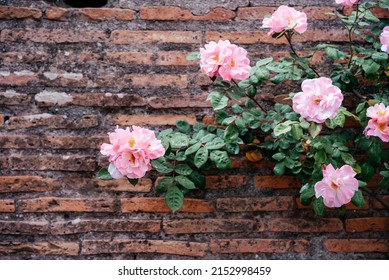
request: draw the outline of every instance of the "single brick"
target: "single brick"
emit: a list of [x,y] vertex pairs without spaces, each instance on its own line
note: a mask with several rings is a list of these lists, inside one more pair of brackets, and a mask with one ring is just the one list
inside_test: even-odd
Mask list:
[[41,139],[43,148],[52,149],[66,149],[64,150],[73,149],[99,149],[103,142],[108,142],[108,137],[104,136],[74,136],[68,135],[64,136],[50,135],[46,135]]
[[[76,73],[68,72],[64,73],[54,72],[44,72],[42,77],[41,78],[40,83],[41,83],[47,86],[54,87],[84,87],[88,86],[89,82],[89,80],[87,76],[85,76],[81,73]],[[49,93],[50,91],[45,90],[44,93],[46,92]],[[61,102],[62,101],[57,102],[60,104]]]
[[211,252],[215,254],[219,253],[223,254],[246,253],[285,253],[289,251],[292,247],[292,241],[285,239],[254,239],[218,239],[212,240],[210,246]]
[[82,243],[82,249],[81,254],[85,255],[108,254],[118,254],[141,253],[164,254],[179,255],[186,256],[203,257],[206,253],[208,249],[208,243],[180,241],[151,240],[140,239],[136,239],[132,240],[115,240],[111,241],[103,240],[84,240]]
[[[167,207],[163,198],[153,198],[135,197],[133,198],[125,198],[121,199],[121,207],[123,213],[142,212],[149,212],[168,213],[172,211]],[[208,201],[199,199],[185,199],[182,208],[177,212],[190,213],[210,213],[215,211],[214,206],[212,201]]]
[[115,64],[134,64],[132,63],[143,65],[151,65],[153,61],[153,58],[154,54],[150,52],[151,53],[139,52],[106,52],[105,55],[105,61],[109,63]]
[[12,90],[8,90],[5,92],[1,92],[0,95],[0,105],[19,105],[17,106],[23,105],[27,105],[29,104],[31,99],[29,95],[27,94],[18,93]]
[[317,233],[324,232],[340,232],[343,230],[343,226],[341,220],[336,218],[318,219],[312,220],[310,221],[305,219],[287,218],[273,218],[262,222],[267,226],[266,231],[277,232],[319,232]]
[[189,52],[173,51],[162,51],[157,53],[156,64],[156,65],[173,66],[182,66],[195,65],[199,65],[199,64],[198,60],[186,60],[186,57],[190,54]]
[[206,188],[209,189],[219,189],[230,188],[243,187],[247,185],[249,181],[249,177],[244,175],[233,175],[229,176],[207,176],[206,179]]
[[211,106],[210,102],[206,100],[207,98],[207,94],[195,95],[184,94],[182,95],[177,95],[166,97],[161,97],[155,96],[148,99],[148,105],[155,109],[178,108],[210,108]]
[[16,241],[12,242],[0,242],[0,254],[25,254],[32,255],[30,254],[47,255],[77,256],[80,249],[79,242],[52,241],[48,242],[29,242],[31,243],[23,242],[19,242]]
[[323,241],[324,246],[327,251],[336,253],[343,252],[357,253],[372,252],[380,252],[387,253],[389,250],[389,239],[327,239]]
[[148,232],[155,233],[160,231],[161,225],[161,220],[139,220],[117,219],[101,220],[103,219],[92,219],[84,220],[76,219],[71,221],[66,221],[55,222],[51,224],[51,234],[59,235],[70,234],[86,233],[91,232]]
[[7,212],[15,212],[15,205],[14,200],[6,199],[0,199],[0,213]]
[[168,87],[179,88],[183,89],[188,87],[188,77],[185,75],[156,74],[145,75],[143,74],[133,74],[125,75],[111,74],[107,74],[96,79],[95,87],[114,87],[118,89],[123,89],[131,87],[147,88],[164,87]]
[[46,9],[46,18],[50,20],[54,20],[63,21],[74,19],[81,20],[94,20],[98,21],[109,20],[130,21],[134,19],[135,11],[128,9],[104,8],[95,8],[73,9],[55,8],[49,7],[51,8]]
[[201,37],[201,32],[185,31],[166,31],[152,30],[143,31],[121,30],[115,30],[111,33],[111,37],[110,39],[113,44],[129,44],[136,43],[134,44],[153,43],[175,43],[196,44],[200,44],[202,36]]
[[[384,205],[379,201],[373,198],[372,197],[373,201],[373,208],[378,209],[385,209]],[[389,204],[389,195],[384,195],[383,194],[382,199],[385,201]]]
[[231,157],[232,164],[232,168],[235,169],[249,169],[253,170],[264,169],[271,169],[274,167],[275,163],[270,160],[263,159],[260,161],[256,162],[252,162],[248,160],[244,157]]
[[35,149],[40,148],[41,144],[41,139],[39,136],[33,135],[0,135],[0,144],[1,148],[6,149]]
[[183,234],[187,233],[191,234],[196,233],[228,233],[247,232],[251,232],[255,230],[257,224],[254,220],[240,219],[182,219],[178,220],[167,220],[163,221],[163,231],[167,234]]
[[346,222],[346,231],[349,232],[381,232],[379,231],[388,232],[389,230],[389,218],[385,217],[370,217],[366,218],[361,218],[347,219]]
[[96,198],[84,198],[86,199],[78,198],[49,197],[39,197],[41,198],[25,199],[20,199],[17,203],[19,212],[114,212],[114,200],[110,199]]
[[2,71],[1,73],[0,71],[0,85],[5,86],[25,86],[34,83],[38,82],[38,76],[37,74],[30,71],[23,71],[11,73],[6,71]]
[[265,211],[285,211],[293,209],[293,197],[289,196],[275,196],[271,197],[251,198],[221,198],[217,199],[216,207],[219,212],[242,212]]
[[45,178],[38,176],[0,176],[0,193],[21,192],[41,192],[52,191],[58,189],[60,185],[59,181],[55,179]]
[[154,126],[171,125],[175,125],[177,121],[182,120],[186,121],[193,126],[197,121],[195,115],[175,115],[171,114],[159,115],[124,115],[118,114],[120,115],[108,115],[107,118],[108,122],[113,125],[127,126],[132,125],[136,125],[143,126],[147,125]]
[[256,188],[299,188],[301,187],[301,183],[299,182],[295,176],[255,176],[254,179],[254,183]]
[[13,235],[18,234],[48,234],[49,232],[49,222],[46,220],[30,221],[26,221],[20,220],[22,221],[10,220],[0,220],[0,232],[3,234],[9,234]]
[[43,16],[41,10],[34,8],[23,7],[7,6],[0,6],[0,19],[28,19],[30,18],[35,19],[39,19]]
[[96,191],[101,192],[99,191],[122,192],[142,192],[142,193],[146,192],[150,192],[152,187],[152,183],[151,179],[147,178],[143,178],[139,180],[135,187],[126,179],[104,180],[95,179],[81,178],[68,177],[63,179],[63,188],[77,190]]

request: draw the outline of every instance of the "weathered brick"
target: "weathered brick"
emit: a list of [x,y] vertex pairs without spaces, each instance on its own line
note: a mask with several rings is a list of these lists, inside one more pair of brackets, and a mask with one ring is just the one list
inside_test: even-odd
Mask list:
[[27,64],[33,64],[45,61],[49,58],[49,54],[41,51],[34,51],[33,53],[31,49],[31,52],[6,52],[0,53],[0,60],[5,64],[7,64],[17,62]]
[[98,126],[98,120],[97,116],[93,115],[87,115],[76,118],[76,117],[69,118],[64,115],[56,115],[46,113],[42,114],[22,116],[10,117],[8,122],[6,128],[10,130],[26,128],[37,127],[44,126],[48,128],[57,128],[55,129],[64,128],[68,128],[79,129]]
[[116,64],[132,64],[151,65],[153,62],[153,58],[154,54],[152,53],[138,52],[106,52],[105,57],[105,61],[109,63]]
[[23,86],[31,84],[38,81],[38,75],[30,71],[24,71],[11,73],[6,71],[2,71],[1,73],[0,71],[0,85],[9,86]]
[[54,255],[73,256],[77,256],[79,252],[80,248],[79,243],[77,242],[54,241],[44,242],[29,242],[31,243],[24,242],[20,242],[14,241],[16,242],[0,242],[0,254],[25,254],[29,255],[33,254],[46,255]]
[[[58,87],[85,87],[88,85],[89,81],[88,77],[85,76],[81,73],[66,73],[48,72],[44,72],[41,78],[40,83],[41,83],[47,86]],[[50,92],[48,91],[43,91],[46,92]]]
[[41,144],[41,139],[39,136],[35,135],[8,135],[2,134],[4,135],[0,135],[0,144],[1,148],[6,149],[35,149],[40,148]]
[[211,11],[204,15],[193,15],[191,11],[177,7],[171,6],[155,6],[151,7],[140,7],[140,18],[143,20],[158,20],[181,21],[226,21],[234,18],[236,14],[232,11],[221,7],[212,9]]
[[206,243],[179,241],[151,240],[137,239],[131,240],[115,240],[111,241],[107,240],[84,240],[82,243],[82,249],[81,254],[85,255],[102,254],[117,254],[140,253],[167,254],[189,256],[201,257],[205,255],[208,249],[208,244]]
[[250,169],[254,170],[263,169],[271,169],[273,168],[275,164],[273,161],[269,160],[263,159],[260,161],[256,162],[252,162],[248,160],[244,157],[231,157],[232,164],[232,168],[235,169]]
[[71,177],[73,178],[63,178],[63,187],[67,189],[83,190],[92,191],[101,191],[124,192],[150,192],[152,187],[152,183],[151,179],[147,178],[143,178],[139,180],[135,187],[126,179],[105,180],[82,178],[77,178]]
[[[121,199],[122,212],[126,213],[137,212],[158,212],[167,213],[172,211],[167,207],[163,198],[151,198],[135,197],[133,198],[125,198]],[[190,213],[207,213],[214,212],[214,205],[212,201],[208,201],[199,199],[185,199],[182,208],[177,212]]]
[[114,212],[114,200],[110,199],[96,198],[74,198],[52,197],[39,197],[41,198],[25,199],[21,199],[17,201],[17,207],[20,212]]
[[284,253],[288,252],[292,248],[292,244],[291,240],[283,239],[254,239],[218,239],[212,240],[210,244],[211,252],[215,254],[218,253],[224,254],[243,253]]
[[25,7],[5,6],[0,6],[0,19],[27,19],[31,18],[34,19],[39,19],[43,16],[41,10],[34,8]]
[[[381,19],[385,19],[389,18],[389,14],[387,9],[374,7],[369,10],[376,16],[376,17]],[[347,16],[350,16],[353,10],[356,10],[352,8],[354,7],[344,7],[343,10],[343,14]]]
[[15,212],[16,209],[15,208],[14,200],[6,199],[0,199],[0,213],[7,212]]
[[[108,141],[108,136],[75,136],[67,135],[63,136],[51,135],[46,135],[41,139],[42,143],[41,144],[43,148],[52,149],[66,149],[64,150],[71,149],[100,149],[101,144]],[[1,144],[1,139],[0,142]]]
[[256,188],[299,188],[301,187],[301,183],[299,182],[295,176],[255,176],[254,179],[254,183]]
[[119,89],[128,88],[132,86],[142,88],[170,87],[183,88],[187,88],[188,84],[188,77],[185,75],[156,74],[148,75],[138,74],[122,75],[118,76],[117,74],[108,74],[99,77],[96,81],[95,86],[98,87],[114,87]]
[[0,176],[0,193],[19,192],[41,192],[52,191],[58,189],[60,185],[59,181],[54,179],[39,177],[41,176]]
[[18,155],[14,155],[9,157],[9,168],[12,170],[51,170],[74,171],[96,171],[96,162],[95,158],[89,156],[71,155],[46,155],[34,156]]
[[326,250],[330,252],[338,253],[339,252],[349,252],[356,253],[361,252],[359,253],[368,252],[380,252],[387,253],[389,250],[389,239],[327,239],[323,241]]
[[48,234],[49,232],[49,222],[46,220],[30,221],[26,221],[20,220],[22,221],[12,220],[0,220],[0,232],[3,234],[13,234],[11,235],[20,234]]
[[[55,222],[51,224],[51,234],[61,235],[66,234],[73,234],[93,232],[153,232],[151,233],[159,232],[161,227],[161,220],[139,220],[117,219],[101,220],[103,219],[92,219],[84,220],[76,219],[71,221],[65,221]],[[1,221],[0,224],[1,227]]]
[[65,20],[69,17],[71,9],[59,8],[48,7],[45,12],[45,17],[50,20]]
[[[357,207],[353,204],[351,202],[346,204],[346,209],[351,210],[368,210],[369,208],[369,198],[368,196],[364,196],[365,204],[360,208]],[[301,209],[312,209],[312,205],[306,206],[301,204],[300,199],[301,198],[296,198],[296,203],[298,208]],[[335,208],[327,208],[327,210],[332,210]]]
[[108,115],[107,118],[110,124],[115,125],[129,126],[130,125],[137,125],[141,126],[148,125],[154,126],[169,125],[175,125],[178,120],[183,120],[187,121],[191,126],[197,122],[195,115],[174,115],[170,114],[160,115],[123,115],[119,114],[117,115]]
[[343,230],[343,226],[341,220],[336,218],[332,218],[322,219],[315,218],[315,220],[311,220],[291,218],[273,218],[262,222],[268,227],[264,230],[274,232],[319,232],[317,233],[324,232],[340,232]]
[[201,44],[201,32],[185,31],[161,31],[157,30],[149,31],[151,30],[143,31],[121,30],[116,30],[111,33],[111,37],[110,39],[113,44],[129,44],[134,43],[138,44],[149,43],[174,43],[197,44]]
[[206,179],[206,188],[209,189],[219,189],[230,188],[243,187],[247,185],[249,181],[249,177],[244,175],[234,175],[230,176],[207,176]]
[[135,11],[128,9],[104,8],[93,8],[75,9],[53,8],[47,8],[46,11],[46,18],[52,20],[57,20],[64,21],[72,19],[84,20],[82,19],[90,20],[94,20],[98,21],[109,20],[130,21],[134,19]]
[[218,211],[227,212],[241,212],[264,211],[285,211],[293,209],[293,197],[289,196],[274,196],[272,197],[250,198],[221,198],[217,199],[216,207]]
[[12,90],[8,90],[5,92],[1,92],[0,95],[0,105],[25,105],[29,104],[31,99],[29,95],[27,94],[18,93]]
[[186,58],[189,53],[189,52],[172,51],[169,51],[165,52],[158,52],[157,54],[156,63],[157,65],[172,66],[182,66],[193,65],[197,65],[200,63],[196,60],[186,60]]
[[167,220],[163,221],[163,231],[167,234],[204,233],[227,233],[248,232],[252,232],[256,227],[256,222],[252,220],[242,219],[181,219],[179,220]]
[[25,29],[3,29],[1,32],[0,41],[4,42],[29,41],[37,43],[77,43],[100,42],[104,42],[106,38],[106,33],[100,30],[74,29],[37,29],[27,28]]
[[[373,207],[376,209],[385,209],[384,205],[382,203],[375,199],[373,199]],[[389,195],[384,195],[383,194],[382,199],[385,201],[389,204]]]
[[155,109],[176,108],[210,108],[211,106],[210,102],[206,100],[207,98],[207,94],[195,95],[184,94],[182,95],[177,95],[166,97],[159,97],[157,96],[149,98],[148,101],[149,106]]
[[346,221],[346,231],[349,232],[377,232],[381,231],[388,232],[389,230],[389,218],[385,217],[370,217],[366,218],[362,218],[348,219]]

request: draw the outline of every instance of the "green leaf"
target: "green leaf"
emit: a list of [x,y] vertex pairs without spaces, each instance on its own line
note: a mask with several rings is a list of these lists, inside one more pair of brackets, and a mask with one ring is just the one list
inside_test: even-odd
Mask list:
[[290,121],[285,121],[287,122],[279,123],[274,129],[274,136],[277,137],[280,135],[287,133],[291,130],[292,126],[291,127]]
[[271,79],[270,81],[275,84],[279,84],[280,83],[284,80],[285,80],[285,74],[279,74],[277,75],[272,78]]
[[232,111],[236,114],[240,114],[243,113],[243,108],[237,104],[234,104],[232,107]]
[[177,161],[184,161],[188,158],[187,157],[183,151],[177,151],[176,155],[175,157]]
[[376,17],[374,16],[370,10],[365,10],[364,17],[367,20],[371,22],[376,23],[380,22],[380,20]]
[[380,66],[381,65],[377,63],[372,60],[365,60],[365,61],[362,65],[362,69],[364,70],[366,74],[374,74],[379,70]]
[[198,122],[193,125],[193,129],[196,133],[197,132],[205,128],[205,124],[201,122]]
[[363,195],[361,190],[357,190],[354,194],[354,195],[351,200],[351,201],[356,207],[361,208],[365,203]]
[[215,113],[216,121],[217,124],[221,124],[225,118],[229,117],[228,113],[224,111],[219,111]]
[[195,155],[194,162],[195,166],[198,168],[200,168],[207,162],[208,158],[208,149],[204,147],[200,147],[202,148],[199,148]]
[[370,163],[366,162],[365,162],[361,165],[362,171],[360,175],[360,179],[361,178],[365,181],[370,181],[375,174],[375,169]]
[[225,144],[224,140],[219,137],[217,137],[212,140],[212,141],[205,144],[205,148],[207,148],[209,150],[216,150],[222,148]]
[[321,216],[323,215],[325,207],[324,204],[323,199],[324,198],[320,197],[318,198],[314,201],[313,206],[314,212],[317,214],[315,215]]
[[183,175],[187,176],[191,174],[192,173],[192,169],[186,164],[177,164],[175,168],[175,172],[181,175]]
[[280,152],[281,153],[277,153],[272,156],[273,159],[277,161],[281,161],[285,159],[286,155],[285,154]]
[[113,179],[109,172],[108,173],[108,168],[104,167],[103,168],[102,167],[98,173],[97,178],[103,180],[111,180]]
[[139,179],[135,179],[127,178],[127,180],[128,180],[131,185],[132,183],[132,186],[136,186],[139,181]]
[[369,157],[369,161],[373,166],[377,166],[380,165],[382,153],[382,142],[377,138],[373,138],[372,144],[371,145],[368,151]]
[[232,164],[230,159],[226,151],[217,151],[217,150],[211,152],[210,157],[211,161],[213,162],[218,169],[227,169],[232,168]]
[[209,93],[207,100],[211,100],[211,104],[214,110],[216,111],[220,110],[224,108],[228,105],[228,101],[229,101],[228,97],[227,97],[216,91]]
[[168,188],[167,193],[165,199],[165,201],[168,207],[171,209],[173,213],[177,211],[182,207],[184,200],[184,196],[180,189],[176,186],[175,186]]
[[226,143],[231,143],[235,141],[239,136],[239,131],[236,125],[229,125],[226,129],[224,135],[224,139]]
[[268,69],[264,67],[259,67],[255,73],[257,77],[258,78],[262,80],[268,80],[270,77],[270,73]]
[[259,67],[267,64],[273,61],[273,57],[267,57],[269,58],[262,59],[256,62],[256,66]]
[[312,202],[313,198],[315,195],[315,193],[313,185],[310,185],[306,190],[301,193],[300,198],[300,202],[304,205],[308,205]]
[[337,114],[331,121],[335,122],[333,123],[337,125],[339,125],[337,126],[343,127],[346,119],[344,114],[340,111],[339,110]]
[[301,140],[301,139],[303,136],[303,130],[301,126],[299,125],[301,124],[294,124],[293,126],[292,124],[291,133],[292,137],[296,140]]
[[388,58],[388,54],[383,52],[377,52],[372,54],[372,59],[377,62],[382,62],[387,60]]
[[274,174],[278,176],[282,176],[285,172],[285,162],[283,161],[279,162],[278,162],[273,169]]
[[167,192],[168,188],[174,185],[174,181],[173,177],[163,177],[159,182],[156,188],[156,192],[159,194]]
[[200,139],[200,142],[204,144],[209,142],[213,140],[216,136],[215,134],[208,134],[206,135]]
[[176,122],[176,126],[181,133],[187,134],[189,133],[191,129],[189,124],[188,122],[183,120],[180,120]]
[[170,145],[172,149],[180,149],[188,146],[189,144],[189,140],[187,135],[180,133],[174,133],[170,140]]
[[195,184],[196,188],[203,189],[205,189],[206,183],[206,177],[203,175],[195,171],[193,171],[188,177],[188,179],[192,181]]
[[231,154],[235,155],[239,154],[240,149],[238,144],[234,143],[230,143],[226,144],[225,148],[228,153]]
[[309,129],[308,130],[311,136],[314,138],[319,135],[322,129],[322,125],[320,124],[316,124],[318,123],[311,122],[309,126]]
[[185,151],[185,155],[189,155],[196,152],[201,146],[201,143],[197,143],[191,146]]
[[188,60],[188,61],[200,59],[200,53],[198,52],[194,52],[192,53],[191,53],[186,56],[186,60]]
[[361,113],[364,109],[365,108],[366,102],[362,102],[360,103],[359,103],[356,109],[356,114],[357,114]]
[[156,169],[159,173],[164,173],[164,174],[172,172],[174,169],[173,165],[166,161],[166,158],[162,157],[161,157],[157,159],[152,161],[151,162],[152,167]]
[[195,184],[190,180],[186,177],[181,175],[179,175],[175,177],[175,181],[180,184],[180,185],[186,189],[190,190],[191,189],[196,189]]
[[356,161],[350,153],[342,152],[341,155],[342,160],[347,164],[352,165],[356,163]]

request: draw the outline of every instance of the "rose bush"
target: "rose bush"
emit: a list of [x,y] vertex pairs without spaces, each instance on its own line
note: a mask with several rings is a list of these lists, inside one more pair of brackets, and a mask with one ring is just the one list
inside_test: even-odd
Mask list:
[[[302,37],[307,28],[307,18],[305,14],[287,6],[281,6],[269,17],[264,19],[263,28],[269,29],[268,35],[278,39],[285,38],[290,48],[290,57],[284,57],[275,62],[272,57],[261,59],[251,66],[245,50],[227,41],[209,42],[199,52],[189,55],[187,59],[200,59],[200,70],[214,81],[213,89],[207,96],[215,112],[216,123],[207,126],[201,122],[191,126],[185,121],[177,121],[177,130],[169,129],[162,131],[158,136],[158,140],[138,134],[139,128],[122,130],[118,129],[110,135],[111,144],[104,144],[101,149],[102,154],[109,156],[110,167],[99,172],[99,178],[107,179],[125,176],[130,179],[141,178],[151,167],[163,175],[157,186],[156,193],[165,194],[167,206],[175,212],[181,208],[185,195],[193,189],[205,187],[205,177],[202,172],[212,168],[223,169],[231,168],[230,155],[240,154],[242,145],[246,144],[249,150],[246,154],[247,159],[252,161],[261,160],[262,155],[275,161],[273,172],[277,175],[292,174],[301,181],[300,200],[303,205],[312,205],[316,214],[321,215],[326,207],[334,207],[344,212],[346,204],[350,202],[361,208],[365,203],[362,191],[380,201],[385,207],[389,206],[378,194],[389,187],[389,152],[383,148],[383,142],[389,142],[389,101],[388,22],[378,20],[369,9],[375,7],[389,9],[389,0],[381,0],[376,2],[345,0],[336,0],[337,4],[354,8],[350,16],[335,13],[343,23],[348,33],[348,52],[344,51],[331,44],[320,44],[309,51],[323,51],[332,62],[331,72],[325,75],[313,67],[309,61],[313,53],[301,57],[295,50],[293,39],[296,34]],[[257,90],[265,81],[279,84],[285,81],[301,82],[301,91],[290,94],[291,105],[277,103],[270,110],[257,94]],[[348,117],[360,123],[360,129],[343,127]],[[359,100],[355,106],[346,107],[342,106],[343,99],[352,98]],[[380,180],[376,189],[366,188],[367,184],[375,176]],[[365,42],[355,45],[353,36],[363,36]],[[358,27],[370,28],[361,32]]]

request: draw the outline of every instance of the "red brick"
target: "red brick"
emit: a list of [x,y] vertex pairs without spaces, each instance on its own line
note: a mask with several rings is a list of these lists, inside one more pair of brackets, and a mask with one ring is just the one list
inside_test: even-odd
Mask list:
[[[172,211],[167,207],[163,198],[151,198],[135,197],[133,198],[125,198],[121,199],[122,213],[142,212],[150,212],[167,213]],[[210,213],[215,211],[214,205],[212,201],[209,201],[197,199],[185,199],[183,207],[177,212],[190,213]]]
[[[310,54],[314,54],[313,55],[312,57],[308,59],[309,65],[321,65],[325,62],[325,57],[324,52],[320,51],[311,52],[307,51],[301,51],[297,52],[300,57],[302,57],[306,56]],[[286,57],[290,57],[290,56],[289,52],[272,52],[271,54],[267,53],[263,53],[262,56],[264,57],[268,57],[271,55],[275,61],[279,61],[282,58]],[[286,94],[285,97],[289,97],[289,94]]]
[[[377,200],[373,198],[373,207],[376,209],[385,209],[384,205],[382,203]],[[389,195],[385,195],[381,196],[384,201],[386,201],[389,205]]]
[[211,106],[210,102],[206,100],[208,95],[209,94],[194,95],[184,94],[182,95],[177,95],[166,97],[159,97],[157,96],[149,98],[148,102],[149,106],[155,109],[176,108],[210,108]]
[[92,219],[84,220],[76,219],[71,221],[64,221],[52,223],[51,228],[51,234],[59,235],[68,234],[73,234],[93,232],[147,232],[156,233],[160,231],[161,227],[161,220],[145,220],[111,219],[107,220],[97,219]]
[[17,62],[27,64],[31,64],[41,62],[43,62],[47,60],[49,55],[47,53],[39,51],[34,51],[33,53],[31,49],[31,52],[8,52],[0,53],[0,60],[5,64],[9,64],[15,62]]
[[248,176],[240,175],[233,175],[231,176],[207,176],[206,179],[206,188],[209,189],[221,189],[230,188],[243,187],[247,185],[249,181],[249,177]]
[[129,88],[129,85],[136,87],[144,88],[167,87],[187,88],[188,84],[188,77],[185,75],[156,74],[148,75],[138,74],[122,75],[118,76],[117,74],[108,74],[99,77],[96,81],[95,87],[114,87],[120,89]]
[[255,176],[254,179],[254,183],[256,188],[300,188],[301,184],[295,176]]
[[91,127],[94,127],[98,125],[98,120],[97,116],[93,115],[86,115],[78,118],[74,117],[70,118],[64,115],[54,115],[45,113],[43,114],[22,116],[10,117],[6,128],[10,130],[27,128],[44,126],[48,128],[68,128],[79,129]]
[[114,64],[134,64],[132,63],[143,65],[151,65],[153,61],[153,57],[154,55],[153,53],[137,52],[106,52],[105,57],[105,61]]
[[201,44],[201,32],[185,31],[161,31],[157,30],[149,31],[151,30],[143,31],[121,30],[116,30],[111,33],[111,42],[114,44],[130,44],[134,43],[138,44],[149,43],[174,43],[197,44]]
[[21,221],[13,220],[0,220],[0,232],[3,234],[13,234],[11,235],[18,234],[48,234],[49,232],[49,223],[47,220],[27,221],[19,220]]
[[5,6],[0,6],[0,19],[27,19],[31,18],[34,19],[39,19],[43,16],[41,10],[34,8],[23,7]]
[[340,232],[343,230],[343,226],[341,220],[336,218],[330,218],[324,219],[314,218],[316,219],[311,221],[303,219],[289,218],[273,218],[262,222],[267,226],[266,231],[277,232],[319,232],[317,233],[324,232]]
[[301,253],[308,253],[310,249],[310,241],[308,240],[292,240],[293,251],[300,254]]
[[106,32],[99,30],[73,29],[35,29],[27,28],[25,29],[2,29],[1,34],[0,41],[4,42],[29,41],[37,43],[79,43],[100,42],[104,42],[106,39]]
[[3,128],[4,126],[5,120],[5,116],[1,114],[0,115],[0,128]]
[[104,142],[108,142],[108,136],[76,136],[66,135],[62,136],[52,135],[46,135],[41,139],[43,148],[52,149],[66,149],[64,150],[71,149],[100,149],[100,147]]
[[4,199],[0,199],[0,213],[7,212],[15,212],[15,207],[14,200]]
[[[365,202],[364,206],[363,206],[360,208],[356,207],[355,205],[350,202],[351,203],[346,204],[346,209],[349,210],[368,210],[369,208],[369,198],[368,196],[364,196]],[[296,201],[297,207],[300,209],[313,209],[311,204],[308,206],[302,205],[299,198],[297,198]],[[335,210],[335,208],[325,208],[328,210]]]
[[206,253],[208,249],[208,243],[191,242],[183,241],[148,240],[140,239],[134,239],[130,240],[84,240],[82,243],[82,249],[81,254],[84,255],[109,254],[119,254],[140,253],[163,254],[181,255],[186,256],[203,257]]
[[358,253],[369,252],[380,252],[387,253],[389,250],[389,239],[327,239],[323,241],[325,247],[329,252],[333,252],[337,253],[342,252]]
[[346,231],[349,232],[378,232],[382,231],[387,232],[389,231],[389,218],[385,217],[370,217],[366,218],[362,218],[348,219],[346,221]]
[[33,135],[0,135],[0,146],[4,149],[35,149],[40,148],[41,144],[41,140],[39,136]]
[[52,20],[57,20],[64,21],[72,19],[84,20],[82,19],[91,20],[95,20],[100,21],[105,20],[109,20],[130,21],[134,19],[135,11],[127,9],[103,8],[93,8],[75,9],[53,8],[48,8],[46,11],[46,18]]
[[[374,7],[370,9],[373,14],[374,15],[379,18],[381,19],[385,19],[389,18],[389,14],[387,9]],[[343,14],[349,17],[354,9],[351,7],[344,7],[343,10]]]
[[226,21],[234,18],[236,14],[232,11],[224,8],[219,7],[213,9],[205,15],[193,15],[191,11],[177,7],[171,6],[155,6],[151,7],[140,7],[140,19],[145,20],[157,20],[180,21]]
[[114,212],[114,200],[101,198],[96,199],[92,198],[74,198],[52,197],[39,197],[41,198],[25,199],[18,200],[17,205],[19,211],[22,212]]
[[12,73],[6,72],[0,72],[0,85],[9,86],[23,86],[31,84],[38,81],[38,75],[30,71],[22,71],[20,72],[16,72]]
[[157,54],[156,63],[157,65],[172,66],[180,66],[195,65],[199,65],[199,61],[197,60],[186,60],[186,58],[189,53],[190,52],[171,51],[167,51],[169,52],[158,52]]
[[18,93],[12,90],[8,90],[8,91],[0,93],[0,104],[3,105],[27,105],[29,104],[31,99],[29,95],[27,94]]
[[205,233],[226,233],[249,232],[253,232],[256,228],[256,222],[252,220],[240,219],[182,219],[178,220],[165,220],[163,223],[163,231],[167,234],[182,234]]
[[56,179],[45,178],[38,176],[2,176],[0,179],[0,193],[19,192],[43,192],[57,190],[60,186],[59,181],[55,180]]
[[30,254],[47,255],[75,256],[79,254],[80,247],[78,242],[52,241],[48,242],[33,242],[29,243],[25,242],[20,242],[14,241],[16,242],[0,242],[0,254],[4,254],[8,255],[13,254],[25,254],[32,255]]
[[285,211],[293,209],[293,197],[289,196],[275,196],[271,197],[251,198],[218,198],[216,206],[218,211],[223,212],[241,212],[264,211]]
[[124,115],[118,114],[120,115],[108,115],[107,118],[109,123],[113,125],[119,125],[123,126],[136,125],[143,126],[147,125],[154,126],[171,125],[175,125],[178,120],[183,120],[187,121],[191,126],[197,122],[195,115],[174,115],[170,114],[160,115]]
[[215,254],[219,253],[223,254],[246,253],[285,253],[289,251],[292,247],[292,241],[285,239],[256,239],[218,239],[212,240],[210,246],[211,252]]
[[235,169],[249,169],[253,170],[264,169],[271,169],[273,168],[275,164],[273,161],[264,159],[260,161],[256,162],[251,162],[244,157],[231,157],[232,164],[232,168]]
[[73,177],[69,178],[63,178],[63,188],[77,190],[95,191],[102,192],[100,191],[123,192],[132,192],[136,193],[138,192],[142,193],[146,192],[150,192],[152,187],[152,183],[151,179],[145,178],[140,179],[138,183],[134,186],[126,179],[105,180],[82,178],[76,178]]
[[56,8],[48,7],[45,12],[46,18],[50,20],[65,20],[69,17],[71,9],[60,8]]
[[43,170],[74,171],[96,171],[96,162],[95,158],[89,156],[71,155],[47,155],[33,156],[19,155],[9,156],[9,168],[12,170],[38,170],[45,171]]

